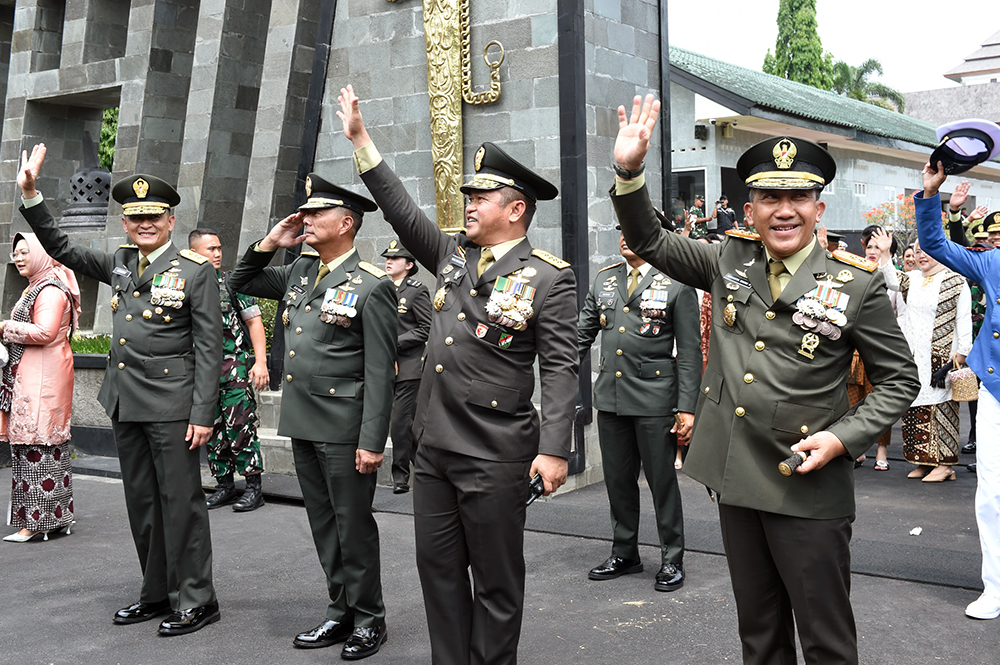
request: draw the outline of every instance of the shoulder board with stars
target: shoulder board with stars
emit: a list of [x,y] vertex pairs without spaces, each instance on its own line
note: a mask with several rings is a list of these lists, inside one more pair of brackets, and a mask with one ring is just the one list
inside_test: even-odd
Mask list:
[[546,251],[537,248],[532,250],[531,254],[546,262],[560,270],[569,267],[571,264]]
[[407,278],[406,283],[410,286],[415,287],[419,287],[423,284],[419,281],[411,278]]
[[830,254],[833,258],[847,264],[864,270],[870,273],[878,268],[878,264],[863,257],[844,250],[837,249]]
[[198,264],[203,264],[209,261],[209,259],[189,249],[182,249],[178,252],[180,256]]
[[319,256],[318,252],[312,251],[300,251],[300,256],[319,258]]
[[619,266],[623,265],[624,262],[619,262],[614,264],[613,264],[600,269],[598,272],[601,272],[619,267]]
[[760,240],[760,235],[754,232],[744,230],[734,229],[729,229],[724,233],[728,236],[750,240]]
[[365,261],[358,261],[358,267],[363,270],[370,273],[378,278],[384,277],[388,274],[374,265]]

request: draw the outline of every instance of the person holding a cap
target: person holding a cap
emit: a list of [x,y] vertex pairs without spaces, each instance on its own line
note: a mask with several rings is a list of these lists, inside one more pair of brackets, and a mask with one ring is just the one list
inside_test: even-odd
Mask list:
[[578,319],[578,342],[581,362],[601,332],[599,372],[593,395],[613,532],[613,547],[606,561],[588,572],[590,580],[607,580],[643,571],[638,548],[638,532],[640,511],[638,477],[641,464],[652,494],[661,558],[654,585],[655,590],[669,592],[682,588],[685,574],[683,566],[684,540],[683,511],[674,462],[677,457],[678,440],[690,437],[702,366],[699,305],[695,289],[674,281],[633,253],[621,236],[618,249],[625,260],[599,270]]
[[[985,319],[966,360],[983,385],[979,393],[976,423],[978,439],[976,453],[977,488],[976,499],[976,514],[982,550],[982,576],[984,589],[980,597],[967,606],[965,613],[970,618],[989,620],[1000,616],[1000,470],[1000,347],[1000,252],[970,250],[947,240],[940,223],[941,203],[939,192],[949,174],[961,172],[966,163],[958,162],[947,147],[948,130],[942,139],[942,129],[948,128],[961,130],[961,122],[938,129],[941,142],[923,171],[923,191],[914,194],[914,205],[921,250],[981,286],[986,294]],[[1000,128],[995,123],[979,124],[972,127],[989,135],[991,146],[980,162],[1000,154]],[[992,213],[986,217],[988,223],[993,217]]]
[[[713,333],[685,472],[718,494],[720,523],[736,601],[744,663],[795,662],[795,624],[807,663],[858,663],[857,634],[850,598],[850,541],[855,508],[852,461],[904,412],[919,390],[916,369],[887,299],[882,275],[865,259],[839,250],[829,253],[818,245],[813,232],[825,209],[819,191],[835,177],[836,165],[827,151],[813,142],[790,136],[771,137],[749,148],[737,162],[737,172],[752,194],[744,210],[757,232],[730,232],[722,245],[706,245],[663,232],[656,222],[643,175],[644,160],[659,113],[659,101],[635,97],[631,117],[619,106],[620,129],[613,152],[617,176],[611,195],[626,241],[635,253],[679,281],[712,293]],[[850,416],[845,385],[855,348],[861,354],[874,390]],[[806,458],[789,478],[778,472],[778,465],[796,450]]]
[[[377,210],[375,202],[310,173],[305,182],[308,201],[248,249],[230,276],[231,287],[241,293],[284,301],[285,311],[280,322],[285,334],[285,373],[278,433],[291,438],[295,466],[317,552],[327,580],[329,602],[325,620],[313,629],[296,635],[292,643],[298,648],[319,648],[343,642],[342,658],[361,659],[377,653],[387,637],[380,573],[379,533],[371,508],[389,427],[395,371],[397,334],[396,295],[393,283],[381,269],[360,259],[354,243],[365,213]],[[277,250],[306,242],[313,248],[288,265],[267,267]]]
[[[546,496],[565,483],[578,391],[578,349],[573,322],[577,315],[575,277],[567,262],[532,246],[526,236],[537,202],[556,198],[558,189],[491,143],[484,143],[474,155],[475,176],[461,188],[468,198],[464,232],[451,237],[425,216],[377,151],[365,128],[353,89],[348,85],[338,98],[345,135],[355,145],[354,159],[364,182],[405,246],[436,278],[432,317],[413,431],[418,446],[415,464],[414,511],[417,562],[427,616],[434,664],[516,663],[524,600],[525,570],[523,536],[530,477],[540,475]],[[541,384],[541,420],[532,400],[536,356]]]
[[111,420],[116,442],[130,524],[144,578],[137,602],[114,613],[115,624],[133,624],[169,614],[157,630],[162,636],[191,633],[221,618],[212,580],[212,550],[208,515],[201,479],[199,448],[211,438],[215,416],[222,356],[222,325],[216,274],[207,258],[187,249],[179,249],[169,240],[176,221],[170,210],[181,202],[174,187],[152,175],[136,174],[115,184],[111,196],[122,205],[123,232],[134,242],[107,253],[72,241],[54,220],[36,186],[46,150],[43,143],[24,156],[17,180],[23,196],[22,214],[49,255],[70,269],[111,286],[112,342],[107,369],[98,398]]
[[427,288],[419,281],[412,277],[418,270],[413,255],[395,239],[382,254],[385,259],[385,270],[396,287],[398,304],[397,369],[390,426],[390,436],[392,440],[392,476],[394,485],[393,492],[399,494],[409,492],[409,480],[414,450],[412,428],[425,346],[431,326],[432,306]]

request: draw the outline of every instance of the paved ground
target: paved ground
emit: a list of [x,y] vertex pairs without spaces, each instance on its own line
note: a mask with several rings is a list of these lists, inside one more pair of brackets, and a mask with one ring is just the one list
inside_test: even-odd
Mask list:
[[[337,649],[295,650],[290,637],[317,624],[325,616],[324,585],[301,504],[273,499],[254,514],[238,514],[226,509],[211,512],[216,578],[223,620],[193,635],[165,638],[155,635],[155,622],[117,627],[109,620],[115,609],[138,598],[139,571],[128,529],[120,481],[113,478],[77,474],[75,484],[78,523],[72,535],[24,545],[0,543],[0,663],[108,664],[339,663]],[[526,553],[528,572],[526,606],[520,653],[521,664],[563,663],[708,664],[741,662],[733,601],[718,530],[716,509],[701,486],[682,476],[688,545],[686,587],[669,595],[652,590],[657,554],[651,546],[641,549],[649,568],[643,573],[606,582],[586,581],[586,571],[609,554],[607,505],[602,484],[536,503],[529,511]],[[931,486],[904,478],[909,466],[894,459],[889,473],[875,473],[870,465],[855,471],[859,506],[854,535],[854,599],[863,663],[995,663],[1000,621],[980,622],[964,618],[963,607],[978,595],[980,557],[973,511],[975,476],[960,468],[957,481]],[[390,664],[430,663],[429,644],[414,560],[411,494],[398,496],[380,487],[375,502],[380,529],[389,642],[370,662]],[[642,543],[653,542],[651,509],[644,495]],[[0,470],[0,487],[9,486],[10,470]],[[279,479],[270,479],[274,487],[289,487]],[[917,526],[924,530],[918,537],[908,533]]]

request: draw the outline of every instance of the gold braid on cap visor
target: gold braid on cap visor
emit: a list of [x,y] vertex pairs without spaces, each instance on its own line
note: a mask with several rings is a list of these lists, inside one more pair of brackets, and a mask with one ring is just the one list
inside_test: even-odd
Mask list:
[[316,208],[339,207],[345,206],[342,200],[319,197],[312,197],[314,198],[309,198],[302,208]]
[[156,202],[142,201],[144,202],[135,202],[122,204],[122,214],[126,216],[143,215],[160,215],[170,208],[169,204]]
[[512,179],[506,178],[494,174],[484,173],[479,173],[474,176],[472,180],[465,184],[464,187],[476,188],[488,188],[493,189],[499,186],[507,186],[514,187],[516,182]]
[[745,180],[745,184],[749,186],[752,182],[755,187],[763,189],[799,189],[810,188],[817,184],[825,186],[825,178],[809,172],[767,171],[754,174]]

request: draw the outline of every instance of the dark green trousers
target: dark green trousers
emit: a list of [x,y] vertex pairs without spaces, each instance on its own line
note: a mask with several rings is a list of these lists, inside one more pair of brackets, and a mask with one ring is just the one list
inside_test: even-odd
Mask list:
[[188,449],[190,444],[184,440],[188,425],[187,421],[159,423],[143,422],[121,422],[115,417],[112,421],[117,446],[130,525],[143,574],[140,601],[154,603],[169,598],[173,611],[189,609],[209,604],[216,600],[212,577],[212,553],[210,527],[205,496],[201,486],[200,451]]
[[356,446],[292,439],[294,462],[318,556],[326,577],[330,601],[327,614],[328,619],[362,627],[371,627],[383,621],[385,616],[380,575],[380,553],[378,527],[371,510],[376,484],[377,473],[361,474],[355,468]]
[[619,416],[610,412],[598,411],[598,428],[606,488],[608,493],[613,531],[612,555],[631,560],[638,559],[639,498],[638,477],[641,465],[651,491],[661,551],[661,563],[682,563],[684,545],[682,504],[674,464],[676,453],[676,438],[670,431],[674,421],[673,417]]

